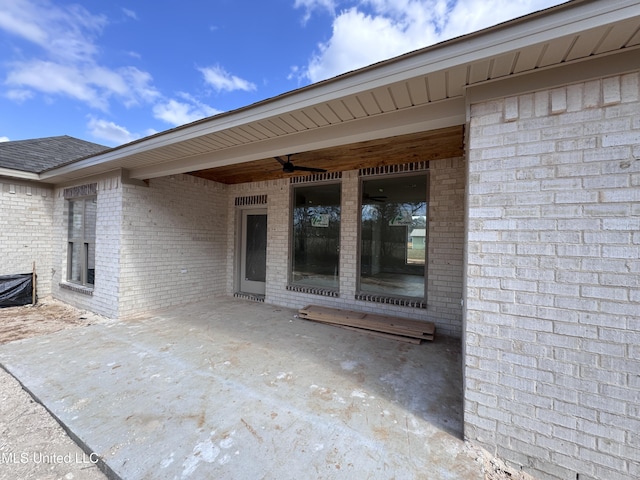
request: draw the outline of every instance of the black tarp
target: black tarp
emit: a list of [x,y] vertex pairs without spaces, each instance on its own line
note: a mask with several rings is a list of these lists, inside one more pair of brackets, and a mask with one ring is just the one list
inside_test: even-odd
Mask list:
[[26,305],[28,304],[32,304],[33,286],[33,276],[30,272],[29,274],[21,274],[0,276],[0,308]]

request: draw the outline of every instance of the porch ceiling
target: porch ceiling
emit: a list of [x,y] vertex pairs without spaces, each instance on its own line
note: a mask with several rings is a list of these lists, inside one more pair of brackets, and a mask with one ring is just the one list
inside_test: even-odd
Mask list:
[[[413,162],[458,157],[464,155],[463,134],[463,126],[456,126],[432,131],[358,143],[300,153],[291,156],[291,160],[295,165],[321,167],[331,172],[353,170],[362,168],[401,164]],[[280,164],[273,158],[260,160],[191,172],[193,175],[226,184],[242,183],[275,179],[293,175],[283,173]],[[295,175],[304,175],[306,172],[295,172]]]
[[[517,77],[631,49],[640,57],[640,5],[637,0],[603,1],[576,0],[547,10],[389,60],[246,107],[161,133],[41,174],[42,181],[59,183],[120,168],[128,170],[129,178],[144,179],[172,174],[194,172],[200,176],[227,183],[275,178],[282,175],[272,157],[300,153],[292,160],[302,165],[341,170],[362,164],[362,155],[350,156],[382,138],[401,136],[398,141],[413,145],[415,138],[406,135],[460,125],[466,122],[465,94],[468,88],[511,77]],[[637,60],[629,65],[629,70],[640,68]]]

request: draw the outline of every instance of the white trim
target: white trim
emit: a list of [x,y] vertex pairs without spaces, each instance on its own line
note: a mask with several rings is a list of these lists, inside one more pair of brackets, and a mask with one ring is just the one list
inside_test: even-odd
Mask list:
[[535,71],[498,79],[467,87],[465,94],[468,105],[494,99],[506,97],[588,81],[613,75],[618,75],[633,72],[640,69],[640,46],[619,51],[593,59],[588,58],[569,63],[539,69]]
[[[547,42],[632,18],[640,16],[640,4],[639,0],[593,1],[582,1],[576,0],[540,12],[389,60],[246,107],[165,132],[45,173],[40,178],[53,179],[84,169],[103,165],[136,154],[164,147],[194,138],[277,116],[401,81],[454,67],[492,58],[533,45]],[[214,165],[193,159],[188,163],[208,167],[258,159],[255,155],[241,154],[242,146],[232,150],[240,154],[216,154],[217,159]],[[153,176],[155,167],[145,167],[132,172],[132,178],[144,178],[144,171],[149,170]],[[280,144],[287,144],[287,150],[298,149],[304,145],[289,144],[290,137],[286,135]],[[280,153],[266,147],[262,157]],[[243,158],[237,162],[230,160],[231,156]],[[256,142],[260,149],[266,146],[264,142]],[[317,143],[308,142],[308,149]],[[326,141],[317,145],[328,146]],[[179,169],[174,167],[173,172],[178,173]]]
[[38,173],[27,172],[0,167],[0,176],[5,177],[21,179],[26,180],[32,180],[39,181],[40,177]]
[[331,126],[244,145],[211,154],[198,155],[145,167],[131,169],[129,178],[145,179],[241,163],[281,155],[285,151],[307,151],[344,145],[354,143],[460,125],[465,123],[465,102],[463,97],[451,99],[352,121],[339,125]]

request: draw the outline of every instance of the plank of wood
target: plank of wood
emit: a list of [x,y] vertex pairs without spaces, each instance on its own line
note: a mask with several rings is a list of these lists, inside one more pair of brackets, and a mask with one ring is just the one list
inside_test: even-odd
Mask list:
[[434,338],[418,338],[412,337],[366,329],[366,328],[355,327],[335,323],[325,322],[318,319],[299,317],[300,318],[322,324],[358,332],[367,334],[381,338],[385,338],[412,344],[421,344],[425,340],[431,340]]
[[380,332],[341,325],[335,325],[341,328],[362,333],[381,338],[389,339],[406,343],[415,344],[419,345],[424,341],[421,339],[414,338]]
[[342,321],[333,319],[319,318],[300,316],[300,318],[326,323],[338,325],[345,325],[357,328],[361,328],[370,330],[374,330],[387,333],[424,339],[432,339],[433,335],[420,332],[410,331],[398,329],[381,324],[354,323],[347,321]]
[[393,321],[393,317],[370,317],[366,315],[361,319],[346,317],[339,315],[331,315],[323,312],[319,312],[304,310],[300,310],[299,315],[306,318],[323,320],[330,323],[345,324],[356,327],[360,327],[372,329],[380,329],[383,331],[411,336],[433,335],[435,329],[432,324],[428,324],[406,327]]
[[326,307],[310,305],[298,311],[309,314],[310,313],[320,315],[339,316],[346,319],[361,319],[366,316],[366,312],[359,312]]
[[[464,127],[460,125],[440,129],[368,141],[298,153],[293,160],[296,165],[306,165],[324,168],[331,172],[363,169],[387,165],[397,165],[415,162],[416,159],[432,161],[448,159],[464,155]],[[226,184],[248,183],[286,177],[273,157],[264,159],[190,172],[189,174]],[[253,124],[252,128],[257,136],[263,135],[262,131],[256,130],[259,126]],[[215,139],[210,137],[211,142],[218,143]],[[300,174],[305,172],[295,172]]]
[[334,324],[340,326],[346,326],[380,332],[387,334],[414,338],[422,340],[433,340],[435,331],[435,326],[429,322],[423,322],[387,316],[378,315],[339,309],[309,305],[299,310],[299,317],[324,323]]
[[349,319],[356,319],[365,321],[369,323],[377,322],[403,330],[421,332],[432,335],[435,331],[435,326],[432,322],[427,322],[398,317],[346,310],[312,305],[310,305],[299,310],[300,313],[316,317],[329,318],[335,318],[336,320]]
[[299,317],[307,320],[323,324],[363,333],[382,338],[385,338],[412,344],[420,344],[426,340],[433,341],[433,336],[425,336],[418,338],[396,334],[388,333],[356,327],[334,323],[325,322],[321,320],[309,318]]

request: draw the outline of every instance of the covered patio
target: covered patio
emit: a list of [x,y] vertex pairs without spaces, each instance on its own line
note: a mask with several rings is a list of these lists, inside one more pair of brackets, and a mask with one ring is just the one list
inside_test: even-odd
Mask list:
[[206,302],[157,311],[123,321],[100,324],[0,346],[0,362],[64,425],[88,453],[97,453],[110,476],[128,479],[155,478],[385,478],[482,479],[481,467],[467,452],[462,439],[462,395],[460,340],[437,336],[435,341],[420,345],[410,345],[298,319],[295,310],[225,297]]

